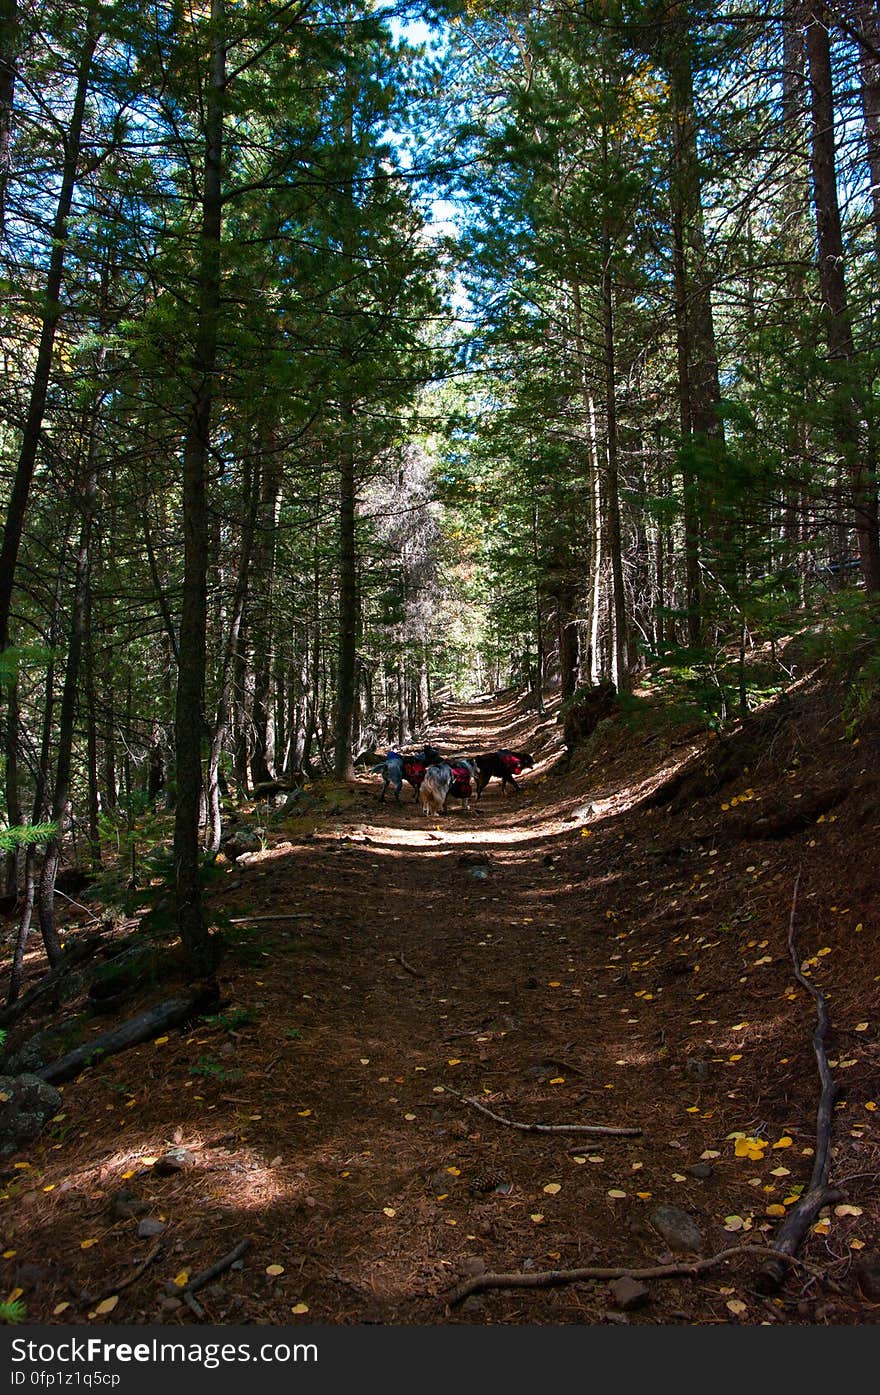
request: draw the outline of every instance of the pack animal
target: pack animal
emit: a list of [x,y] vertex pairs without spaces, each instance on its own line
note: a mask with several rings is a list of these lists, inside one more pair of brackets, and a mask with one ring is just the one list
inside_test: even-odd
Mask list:
[[465,809],[469,809],[469,801],[477,792],[477,771],[472,761],[456,759],[450,762],[446,761],[428,767],[419,791],[419,800],[426,818],[433,812],[438,815],[446,812],[450,796],[463,800]]
[[370,773],[381,773],[383,778],[383,786],[379,801],[383,803],[389,785],[394,788],[396,800],[400,802],[402,787],[404,780],[411,785],[414,791],[414,797],[418,799],[419,788],[430,765],[442,760],[440,753],[430,746],[426,746],[423,751],[412,755],[405,755],[392,750],[387,753],[384,761],[371,768]]
[[492,778],[502,779],[502,794],[509,784],[516,793],[522,791],[515,778],[524,768],[531,768],[535,765],[532,756],[525,752],[515,752],[505,749],[495,752],[474,757],[473,761],[477,768],[478,799]]

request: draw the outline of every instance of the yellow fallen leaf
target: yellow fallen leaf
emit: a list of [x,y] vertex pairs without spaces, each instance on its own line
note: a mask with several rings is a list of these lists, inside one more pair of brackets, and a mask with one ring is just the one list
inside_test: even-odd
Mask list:
[[724,1227],[725,1231],[733,1232],[737,1232],[743,1229],[744,1223],[744,1218],[736,1213],[725,1217],[724,1222]]
[[70,1304],[67,1300],[57,1304],[53,1310],[53,1315],[58,1316],[60,1315],[70,1307]]
[[460,1176],[461,1174],[460,1169],[454,1166],[450,1166],[445,1169],[447,1173],[453,1176]]
[[863,1213],[862,1208],[848,1204],[841,1204],[834,1207],[834,1214],[839,1217],[852,1216],[861,1216]]
[[581,830],[581,837],[586,838],[592,836],[592,831],[586,827]]
[[860,1250],[864,1248],[864,1242],[858,1239],[853,1238],[848,1242],[850,1248],[856,1250]]
[[549,1084],[552,1085],[559,1085],[565,1082],[565,1077],[560,1076],[550,1079]]
[[154,1045],[159,1046],[167,1043],[169,1039],[168,1035],[159,1037],[154,1040]]
[[607,1193],[607,1197],[615,1199],[620,1199],[625,1198],[627,1194],[624,1190],[618,1189],[610,1189]]
[[274,1263],[266,1267],[266,1274],[273,1277],[278,1276],[284,1273],[284,1266]]
[[812,1228],[812,1233],[822,1236],[829,1235],[831,1228],[831,1222],[827,1219],[823,1219],[816,1223]]
[[5,1259],[9,1259],[15,1256],[17,1252],[15,1249],[8,1249],[3,1252],[2,1257]]
[[119,1300],[118,1295],[114,1295],[105,1299],[97,1305],[94,1311],[98,1315],[103,1315],[113,1311],[117,1305]]
[[454,1066],[460,1063],[460,1058],[450,1058],[447,1063],[449,1066]]
[[21,1297],[24,1291],[22,1287],[15,1287],[10,1292],[6,1301],[11,1304]]
[[854,1030],[858,1032],[864,1032],[868,1030],[869,1024],[868,1022],[863,1022],[856,1024]]
[[173,1280],[174,1285],[182,1289],[187,1283],[189,1279],[189,1270],[184,1269],[175,1276]]
[[389,1217],[393,1217],[397,1214],[395,1208],[389,1207],[384,1207],[383,1210],[383,1214]]
[[404,1117],[406,1121],[414,1121],[417,1116],[412,1113],[405,1113]]
[[877,1104],[873,1101],[867,1101],[864,1106],[866,1110],[873,1112],[877,1110]]
[[309,1108],[297,1111],[298,1117],[308,1117],[312,1114],[312,1110]]
[[584,1156],[576,1155],[572,1157],[572,1162],[577,1165],[583,1165],[587,1162],[587,1158]]
[[783,1135],[772,1145],[772,1149],[777,1150],[784,1149],[792,1146],[793,1141],[791,1137],[787,1135]]
[[98,1243],[98,1238],[89,1238],[80,1242],[80,1248],[87,1249]]
[[771,1175],[777,1177],[783,1177],[790,1176],[790,1170],[781,1166],[771,1170]]
[[766,1209],[766,1214],[773,1216],[783,1216],[785,1213],[785,1205],[775,1204],[768,1205]]
[[543,1222],[544,1218],[543,1213],[532,1213],[530,1216],[531,1221],[536,1224]]
[[290,1308],[291,1313],[298,1315],[306,1314],[310,1309],[307,1304],[303,1302],[300,1302]]
[[744,1314],[747,1310],[746,1304],[740,1300],[736,1299],[730,1299],[726,1304],[727,1309],[736,1316]]
[[545,1185],[542,1190],[545,1194],[552,1195],[556,1195],[561,1189],[561,1184],[553,1182]]
[[643,1192],[637,1192],[637,1198],[644,1200],[651,1199],[653,1194],[649,1191]]

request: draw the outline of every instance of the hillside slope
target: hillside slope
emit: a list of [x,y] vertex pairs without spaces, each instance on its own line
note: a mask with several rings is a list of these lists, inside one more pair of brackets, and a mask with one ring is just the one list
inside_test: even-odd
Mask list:
[[[7,1289],[23,1287],[29,1322],[80,1321],[92,1298],[162,1246],[104,1321],[190,1323],[195,1315],[174,1293],[174,1276],[199,1273],[246,1238],[252,1242],[243,1262],[198,1295],[212,1322],[548,1323],[639,1322],[860,1323],[876,1312],[879,1197],[877,1132],[880,933],[877,892],[878,730],[866,722],[855,736],[838,720],[839,695],[806,681],[722,740],[649,717],[605,722],[569,763],[553,712],[541,722],[513,695],[448,707],[428,737],[445,752],[528,747],[537,759],[516,798],[491,785],[476,808],[426,821],[407,786],[401,804],[379,802],[375,775],[339,792],[333,813],[275,828],[264,851],[229,866],[212,904],[233,922],[220,975],[224,1017],[100,1063],[66,1088],[63,1116],[27,1156],[4,1165],[9,1199],[2,1212]],[[796,876],[801,877],[794,917],[800,959],[828,997],[832,1070],[843,1088],[834,1114],[832,1178],[841,1195],[801,1251],[808,1264],[775,1298],[755,1291],[756,1262],[648,1282],[647,1300],[633,1308],[604,1282],[476,1293],[449,1309],[443,1298],[460,1281],[490,1271],[526,1273],[593,1265],[644,1268],[770,1240],[811,1174],[818,1092],[812,999],[796,984],[787,944]],[[461,1097],[511,1121],[639,1129],[637,1137],[531,1133],[505,1126]],[[166,1227],[157,1240],[137,1238],[144,1216]],[[738,1157],[734,1133],[760,1140]]]

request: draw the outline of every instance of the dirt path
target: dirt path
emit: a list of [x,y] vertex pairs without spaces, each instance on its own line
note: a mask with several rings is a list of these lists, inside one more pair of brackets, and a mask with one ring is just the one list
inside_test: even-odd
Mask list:
[[[622,745],[616,759],[566,774],[559,768],[559,728],[502,701],[451,707],[428,737],[445,752],[527,746],[539,756],[519,798],[503,797],[494,781],[476,809],[426,821],[407,786],[401,803],[377,803],[377,777],[361,779],[308,837],[284,832],[248,865],[231,866],[215,902],[230,918],[295,916],[233,926],[222,978],[227,1021],[116,1057],[67,1088],[67,1123],[37,1148],[14,1183],[16,1206],[6,1210],[6,1245],[41,1271],[29,1287],[29,1321],[70,1321],[77,1310],[52,1317],[57,1303],[126,1273],[144,1255],[135,1217],[116,1216],[120,1188],[168,1227],[157,1264],[122,1297],[110,1321],[193,1320],[166,1286],[180,1272],[198,1272],[247,1236],[253,1244],[244,1265],[202,1295],[211,1321],[294,1322],[338,1323],[730,1321],[732,1312],[745,1321],[859,1321],[859,1302],[797,1286],[780,1301],[758,1297],[745,1270],[656,1284],[649,1305],[623,1318],[603,1284],[477,1296],[448,1313],[441,1297],[460,1278],[480,1272],[664,1262],[677,1250],[651,1223],[658,1204],[684,1210],[700,1228],[704,1254],[773,1234],[775,1214],[809,1174],[815,1101],[810,1011],[793,992],[784,949],[793,850],[756,859],[754,848],[685,843],[638,800],[682,754],[647,737],[639,751]],[[495,1123],[444,1090],[446,1085],[516,1120],[639,1127],[642,1137],[591,1140],[519,1133]],[[734,1158],[733,1131],[766,1137],[765,1157],[753,1163]],[[862,1220],[839,1225],[834,1255],[849,1264]],[[159,1177],[150,1160],[176,1146],[184,1150],[183,1170]],[[851,1128],[852,1170],[864,1170],[868,1140]],[[848,1027],[865,1009],[843,993],[840,1008]]]

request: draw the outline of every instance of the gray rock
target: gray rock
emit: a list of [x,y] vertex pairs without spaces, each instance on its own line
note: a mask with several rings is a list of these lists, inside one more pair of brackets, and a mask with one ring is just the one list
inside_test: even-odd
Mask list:
[[62,1108],[62,1097],[58,1090],[34,1074],[25,1073],[16,1076],[0,1075],[0,1158],[9,1157],[38,1137],[47,1123]]
[[613,1282],[610,1286],[611,1296],[617,1308],[623,1311],[631,1310],[645,1305],[650,1300],[650,1291],[645,1284],[626,1275]]
[[475,880],[480,881],[485,881],[489,879],[489,872],[486,867],[479,866],[467,869],[466,875]]
[[713,1168],[710,1162],[700,1161],[686,1167],[685,1171],[697,1180],[708,1180],[713,1174]]
[[221,850],[228,860],[235,862],[243,854],[259,852],[264,844],[259,830],[247,828],[238,828],[235,832],[225,839],[221,840]]
[[154,1238],[163,1234],[167,1228],[166,1224],[154,1218],[144,1218],[139,1223],[137,1229],[137,1235],[139,1239]]
[[705,1247],[705,1238],[701,1230],[690,1215],[677,1207],[668,1205],[659,1205],[651,1212],[649,1220],[674,1253],[703,1252]]
[[711,1073],[711,1066],[709,1062],[705,1060],[697,1058],[688,1058],[684,1064],[684,1072],[687,1077],[697,1082],[702,1082],[707,1081]]
[[461,1270],[463,1274],[469,1277],[474,1277],[479,1276],[486,1272],[487,1265],[485,1260],[480,1256],[465,1256],[461,1263]]
[[108,1209],[113,1219],[130,1219],[145,1215],[151,1208],[149,1202],[140,1198],[130,1188],[123,1188],[113,1193],[108,1199]]
[[41,1068],[64,1054],[79,1042],[82,1028],[90,1020],[87,1014],[78,1014],[52,1026],[37,1032],[6,1057],[3,1064],[4,1073],[15,1075],[38,1072]]

